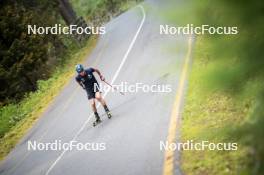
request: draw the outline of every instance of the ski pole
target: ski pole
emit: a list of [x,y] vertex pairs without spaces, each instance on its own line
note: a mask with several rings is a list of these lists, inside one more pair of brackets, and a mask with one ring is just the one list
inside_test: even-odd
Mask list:
[[120,93],[121,95],[125,95],[123,92],[119,91],[109,83],[107,81],[103,80],[103,82],[104,82],[116,91]]

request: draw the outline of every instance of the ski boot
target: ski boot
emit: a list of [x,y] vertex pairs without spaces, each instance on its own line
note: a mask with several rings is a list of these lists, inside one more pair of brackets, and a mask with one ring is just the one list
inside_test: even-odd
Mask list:
[[94,128],[97,124],[98,124],[102,122],[97,112],[95,115],[96,121],[94,122],[93,123]]
[[108,117],[109,120],[112,116],[112,113],[111,115],[110,111],[106,105],[104,106],[103,106]]

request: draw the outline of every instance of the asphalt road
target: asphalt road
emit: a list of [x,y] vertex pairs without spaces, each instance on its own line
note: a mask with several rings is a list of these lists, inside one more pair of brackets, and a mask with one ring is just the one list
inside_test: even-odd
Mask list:
[[[166,141],[173,106],[185,57],[188,49],[188,36],[171,36],[159,34],[159,25],[164,23],[152,9],[159,7],[161,1],[147,1],[140,6],[133,8],[106,24],[106,34],[101,36],[96,47],[85,63],[85,65],[97,68],[102,72],[108,81],[114,84],[125,82],[132,84],[139,82],[146,84],[170,84],[172,92],[168,93],[145,93],[141,91],[134,93],[127,93],[123,96],[114,91],[104,94],[109,107],[112,111],[114,117],[109,121],[100,106],[98,114],[102,115],[103,122],[94,128],[91,124],[94,120],[85,92],[79,87],[73,78],[58,96],[39,120],[28,133],[2,163],[0,167],[0,174],[9,175],[26,175],[45,174],[56,175],[60,174],[69,175],[76,174],[80,175],[84,174],[101,175],[107,174],[116,175],[150,175],[162,174],[164,161],[164,151],[160,151],[160,141]],[[74,140],[83,143],[105,143],[105,150],[99,151],[79,151],[75,150],[69,151],[28,151],[27,146],[28,141],[34,141],[46,143],[53,142],[59,140],[64,143]]]

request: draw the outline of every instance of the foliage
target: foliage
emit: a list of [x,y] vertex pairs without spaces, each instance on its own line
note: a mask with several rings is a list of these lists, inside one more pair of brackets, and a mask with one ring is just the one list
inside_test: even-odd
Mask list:
[[47,78],[51,69],[45,64],[50,57],[50,50],[55,49],[56,56],[62,53],[62,48],[63,44],[59,37],[54,35],[27,35],[27,25],[48,26],[52,26],[58,21],[57,17],[58,15],[56,6],[56,3],[46,0],[32,2],[25,0],[20,1],[12,0],[10,1],[1,1],[0,20],[0,81],[1,85],[0,92],[0,102],[4,104],[12,101],[16,101],[22,98],[25,92],[37,90],[37,80],[40,79]]
[[87,20],[95,25],[99,25],[110,20],[112,17],[118,15],[129,7],[133,5],[130,5],[138,2],[142,0],[71,0],[72,3],[77,11],[78,15],[85,16]]

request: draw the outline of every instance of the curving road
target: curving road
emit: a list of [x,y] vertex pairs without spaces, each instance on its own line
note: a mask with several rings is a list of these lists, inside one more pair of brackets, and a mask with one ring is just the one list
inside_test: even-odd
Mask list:
[[[171,85],[172,92],[168,93],[127,93],[123,96],[115,92],[110,92],[104,95],[112,112],[114,117],[109,121],[105,115],[101,106],[98,113],[102,115],[103,122],[95,128],[92,127],[93,117],[84,91],[78,87],[74,79],[67,85],[39,120],[28,133],[2,163],[0,167],[0,174],[7,175],[27,175],[46,174],[55,175],[62,174],[66,175],[79,174],[102,175],[106,174],[115,175],[159,175],[163,173],[164,159],[165,152],[160,150],[160,141],[166,141],[170,124],[175,97],[179,85],[185,58],[188,51],[188,36],[171,36],[159,34],[159,25],[164,23],[153,10],[160,6],[160,1],[147,1],[123,14],[106,24],[106,34],[100,37],[96,47],[85,63],[85,65],[98,68],[112,84],[119,84],[120,82],[154,84],[160,85],[167,84]],[[27,146],[28,141],[34,141],[46,143],[53,142],[60,139],[63,143],[74,140],[83,143],[105,143],[106,150],[101,151],[28,151]]]

